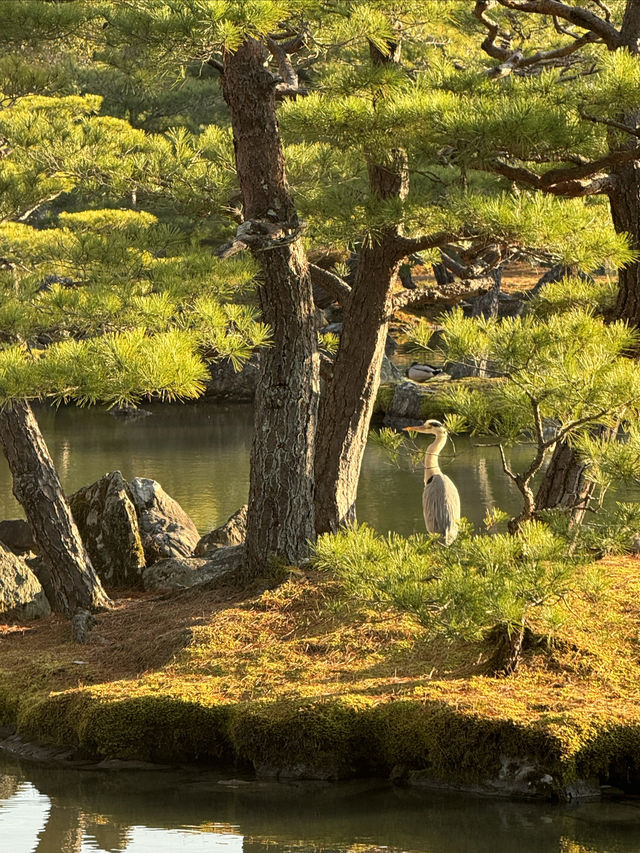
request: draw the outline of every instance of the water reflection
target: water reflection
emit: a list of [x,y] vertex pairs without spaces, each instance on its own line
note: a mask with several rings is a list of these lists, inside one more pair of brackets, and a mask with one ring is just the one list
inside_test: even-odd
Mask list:
[[[222,523],[248,499],[249,459],[252,436],[252,407],[201,403],[197,405],[147,406],[154,416],[123,423],[100,409],[38,409],[37,416],[67,494],[94,481],[107,472],[119,469],[127,479],[139,476],[155,478],[186,510],[203,533]],[[365,452],[357,502],[358,518],[381,531],[394,530],[405,535],[424,530],[422,511],[422,471],[395,467],[378,447],[370,444]],[[455,440],[455,452],[449,444],[441,456],[441,467],[454,481],[461,495],[462,513],[478,526],[493,505],[514,512],[521,507],[518,491],[503,473],[497,448],[483,446],[481,441],[462,437]],[[21,517],[23,512],[11,494],[11,481],[4,457],[0,455],[0,519]],[[514,447],[509,457],[516,469],[525,467],[534,452],[531,446]],[[430,440],[427,436],[419,438],[418,447],[425,448]],[[638,493],[627,492],[626,499],[638,499]]]
[[[252,425],[251,407],[240,405],[228,406],[203,403],[199,405],[149,406],[154,416],[130,422],[120,422],[102,410],[54,409],[40,408],[37,416],[67,493],[100,478],[106,472],[118,469],[128,478],[142,476],[154,478],[183,505],[203,533],[224,521],[247,499]],[[422,472],[396,469],[379,448],[370,445],[365,453],[358,499],[358,517],[383,531],[395,530],[406,535],[423,529],[422,508]],[[442,467],[454,480],[461,494],[463,513],[475,523],[480,524],[489,503],[516,509],[519,499],[513,485],[503,476],[496,448],[479,448],[469,439],[457,439],[455,457],[446,452],[442,456]],[[21,510],[12,495],[10,477],[4,458],[0,456],[0,519],[22,516]],[[516,464],[528,458],[529,449],[518,448]]]
[[250,853],[285,853],[289,851],[317,851],[321,853],[371,853],[379,850],[424,853],[629,853],[640,849],[640,805],[635,801],[584,804],[571,807],[516,803],[391,788],[379,781],[352,783],[283,785],[223,779],[207,772],[102,772],[23,766],[0,753],[0,848],[8,853],[83,853],[91,851],[138,853],[156,851],[218,851]]

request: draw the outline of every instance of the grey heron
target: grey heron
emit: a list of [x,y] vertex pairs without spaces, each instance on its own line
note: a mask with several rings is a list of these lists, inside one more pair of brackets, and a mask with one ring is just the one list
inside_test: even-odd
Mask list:
[[433,435],[434,440],[427,449],[424,460],[424,475],[423,508],[425,525],[428,533],[438,533],[446,546],[450,545],[457,536],[460,516],[460,499],[458,490],[450,478],[442,472],[439,466],[439,454],[446,444],[448,433],[442,423],[436,420],[427,420],[423,425],[403,427],[404,431],[418,432]]

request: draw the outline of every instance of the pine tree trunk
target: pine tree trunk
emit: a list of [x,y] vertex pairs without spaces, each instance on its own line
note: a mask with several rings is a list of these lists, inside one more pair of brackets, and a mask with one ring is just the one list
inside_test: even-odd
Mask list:
[[[611,212],[614,226],[617,232],[629,234],[631,241],[631,246],[636,252],[640,251],[640,163],[619,165],[615,170],[615,188],[609,195]],[[640,261],[633,261],[619,271],[619,285],[617,301],[614,313],[614,319],[625,320],[636,327],[640,327]]]
[[[342,333],[331,380],[321,399],[316,447],[316,528],[318,533],[337,530],[340,526],[355,522],[355,504],[359,477],[372,412],[380,380],[380,371],[388,329],[391,289],[401,261],[397,257],[397,229],[387,229],[375,244],[363,246],[355,279],[344,313]],[[383,166],[372,164],[369,168],[369,178],[372,194],[382,199],[393,197],[405,198],[408,190],[407,155],[398,149],[393,153],[391,162]]]
[[39,579],[53,610],[70,617],[79,609],[93,610],[110,606],[110,602],[91,564],[74,521],[50,455],[30,406],[26,401],[15,401],[0,412],[0,438],[13,478],[13,493],[23,507],[42,557],[43,566]]
[[[618,233],[629,234],[632,250],[640,252],[640,164],[637,160],[627,164],[622,164],[613,169],[614,187],[609,196],[613,224]],[[634,261],[619,271],[619,289],[614,319],[626,320],[632,325],[640,327],[640,261]],[[620,32],[619,50],[625,50],[637,56],[640,52],[640,6],[636,0],[627,0],[625,11]],[[640,109],[633,113],[620,116],[625,125],[638,127],[640,123]],[[634,139],[626,144],[630,146],[636,145],[638,140]],[[620,143],[614,139],[612,147]]]
[[357,274],[343,319],[343,329],[331,379],[321,399],[316,444],[316,529],[318,533],[337,530],[339,526],[355,522],[355,503],[360,470],[367,439],[369,425],[380,379],[380,372],[388,329],[388,296],[395,266],[388,253],[388,240],[362,250]]
[[[273,556],[295,564],[307,554],[309,541],[315,539],[313,457],[319,387],[319,369],[312,289],[302,242],[299,238],[250,249],[260,266],[259,297],[263,318],[272,330],[272,344],[261,352],[261,374],[255,401],[255,435],[252,447],[246,545],[246,580],[259,575]],[[283,151],[276,116],[274,79],[265,66],[267,53],[261,42],[250,38],[235,51],[224,53],[223,93],[231,114],[238,177],[243,199],[245,221],[284,226],[285,232],[294,234],[299,224],[286,179]]]
[[594,484],[588,481],[585,475],[587,465],[580,459],[574,450],[565,442],[558,442],[536,494],[535,503],[537,511],[556,508],[568,508],[572,524],[580,524],[583,520],[594,490]]

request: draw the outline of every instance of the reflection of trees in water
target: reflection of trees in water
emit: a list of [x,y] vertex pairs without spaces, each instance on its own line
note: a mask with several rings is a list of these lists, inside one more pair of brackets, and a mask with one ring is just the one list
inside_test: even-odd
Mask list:
[[7,800],[15,794],[20,786],[21,782],[16,776],[10,775],[0,775],[0,806],[3,800]]
[[59,806],[54,797],[51,801],[51,805],[45,828],[38,834],[38,844],[34,853],[80,853],[83,839],[83,814],[78,806]]
[[126,850],[131,839],[129,827],[114,823],[110,817],[85,813],[80,806],[67,803],[60,803],[56,797],[50,797],[50,810],[45,827],[38,835],[38,845],[33,853],[80,853],[84,841],[93,842],[92,849],[113,853]]
[[484,515],[495,506],[495,502],[492,488],[490,482],[486,457],[482,456],[477,458],[476,467],[476,478],[479,494],[479,501]]
[[[80,853],[83,831],[85,841],[102,851],[126,851],[133,837],[128,828],[137,826],[163,830],[201,827],[205,832],[244,836],[243,853],[281,853],[286,850],[331,853],[372,853],[381,849],[459,853],[464,849],[477,853],[539,853],[543,851],[602,850],[614,849],[620,853],[636,853],[640,848],[640,810],[636,804],[581,804],[570,806],[512,803],[449,793],[392,788],[376,780],[333,784],[285,784],[254,782],[220,785],[219,776],[204,772],[119,772],[79,771],[30,765],[24,770],[15,761],[10,765],[0,756],[0,790],[10,795],[26,778],[52,802],[48,824],[40,835],[36,853]],[[10,782],[3,781],[2,772],[6,766]]]

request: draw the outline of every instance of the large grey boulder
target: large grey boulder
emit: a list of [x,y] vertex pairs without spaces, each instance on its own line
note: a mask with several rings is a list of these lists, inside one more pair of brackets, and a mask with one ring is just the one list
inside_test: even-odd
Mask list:
[[233,574],[241,566],[244,556],[244,546],[236,545],[219,549],[206,558],[190,557],[178,557],[160,560],[149,566],[143,571],[143,582],[146,590],[164,590],[175,591],[195,586],[199,584],[220,580]]
[[246,504],[228,518],[225,524],[215,529],[201,537],[194,550],[194,556],[205,556],[224,546],[238,545],[244,542],[246,536],[247,514],[247,506]]
[[240,371],[235,370],[230,360],[226,359],[211,363],[209,367],[210,377],[206,384],[204,398],[212,400],[228,399],[237,402],[249,402],[254,399],[259,373],[258,355],[256,354],[244,364]]
[[142,570],[145,566],[145,558],[136,509],[133,502],[131,491],[119,470],[107,474],[95,483],[80,489],[69,498],[71,510],[92,563],[101,579],[108,584],[116,586],[129,586],[139,584]]
[[28,552],[37,550],[32,531],[29,524],[24,519],[14,519],[0,521],[0,541],[14,553],[19,555]]
[[136,509],[142,542],[147,565],[166,558],[191,557],[200,538],[200,534],[191,519],[178,503],[165,492],[159,483],[151,479],[137,477],[129,484],[133,503]]
[[49,603],[36,576],[23,560],[15,555],[0,542],[0,620],[8,616],[29,619],[33,619],[47,616],[52,612]]

